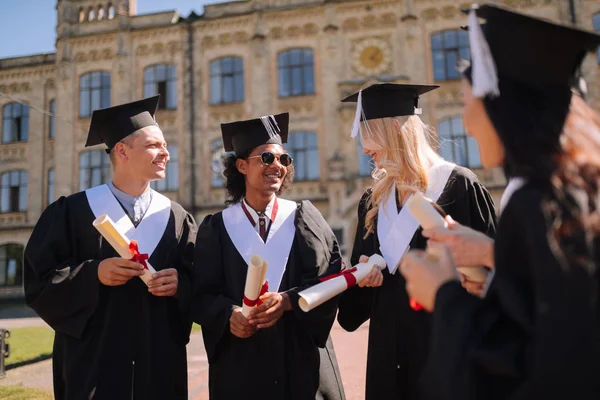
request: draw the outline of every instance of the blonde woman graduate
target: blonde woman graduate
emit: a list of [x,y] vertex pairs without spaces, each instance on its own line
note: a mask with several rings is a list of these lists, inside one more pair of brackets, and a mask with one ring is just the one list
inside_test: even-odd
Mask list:
[[348,331],[354,331],[370,319],[366,388],[366,400],[391,399],[416,399],[417,382],[427,356],[430,330],[430,314],[410,306],[404,279],[396,269],[407,249],[424,249],[427,241],[422,235],[417,223],[403,206],[411,194],[418,191],[438,204],[444,212],[462,224],[491,236],[495,234],[495,213],[492,198],[471,171],[443,160],[432,147],[435,132],[419,118],[418,100],[420,96],[437,88],[437,86],[392,84],[375,84],[346,98],[342,102],[358,102],[353,136],[359,136],[365,153],[372,157],[376,165],[373,186],[364,193],[358,208],[358,225],[351,260],[353,265],[374,254],[382,254],[389,267],[382,272],[374,271],[356,286],[343,294],[340,298],[338,320],[341,326]]

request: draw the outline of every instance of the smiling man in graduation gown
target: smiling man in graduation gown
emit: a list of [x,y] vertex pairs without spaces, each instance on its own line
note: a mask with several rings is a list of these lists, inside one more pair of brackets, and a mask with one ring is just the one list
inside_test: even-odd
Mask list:
[[[189,312],[191,285],[191,269],[196,228],[193,219],[181,206],[149,188],[150,181],[164,178],[169,155],[164,137],[154,118],[159,96],[106,109],[94,111],[86,146],[105,143],[114,169],[113,182],[59,199],[44,210],[24,251],[26,301],[55,331],[53,362],[55,399],[187,399],[186,345],[191,327]],[[137,240],[139,253],[148,255],[148,261],[157,271],[147,286],[139,277],[145,267],[140,263],[119,258],[117,253],[92,225],[94,219],[105,214],[111,218],[119,230],[131,240]]]
[[[337,240],[321,214],[308,200],[299,204],[277,197],[289,184],[293,175],[292,159],[282,147],[287,140],[289,116],[284,114],[222,125],[224,149],[235,152],[225,160],[225,174],[230,207],[223,211],[206,217],[198,231],[194,270],[197,275],[194,320],[202,325],[204,341],[209,361],[209,383],[211,399],[259,399],[274,400],[343,399],[344,395],[336,359],[329,334],[336,315],[337,305],[335,298],[307,314],[298,307],[298,291],[318,282],[318,277],[339,272],[342,262]],[[247,319],[241,314],[248,263],[253,254],[261,255],[268,263],[267,278],[270,290],[261,297],[262,304],[253,309]]]

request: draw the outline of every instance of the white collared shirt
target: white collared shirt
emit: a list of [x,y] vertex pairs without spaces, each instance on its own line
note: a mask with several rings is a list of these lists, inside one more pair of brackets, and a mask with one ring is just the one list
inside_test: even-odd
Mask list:
[[264,213],[259,213],[255,210],[246,202],[245,198],[242,200],[246,209],[252,218],[254,222],[254,227],[257,232],[260,236],[260,220],[262,217],[265,224],[265,231],[268,233],[271,225],[273,221],[271,219],[275,202],[276,197],[274,196],[270,202],[266,206]]

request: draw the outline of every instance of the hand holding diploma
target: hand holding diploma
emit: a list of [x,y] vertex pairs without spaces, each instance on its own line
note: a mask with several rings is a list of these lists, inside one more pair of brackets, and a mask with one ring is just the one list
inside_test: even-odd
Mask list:
[[268,292],[260,297],[262,304],[250,310],[249,319],[249,323],[259,329],[263,329],[268,328],[276,324],[276,322],[280,319],[284,312],[292,309],[291,306],[288,295],[285,293]]
[[244,339],[252,336],[257,330],[255,326],[251,325],[244,315],[243,316],[242,307],[235,307],[232,313],[229,321],[230,323],[230,330],[233,335],[239,338]]
[[[380,269],[376,268],[372,268],[370,272],[361,280],[358,282],[358,286],[362,288],[363,287],[380,287],[383,283],[383,275]],[[359,263],[366,263],[369,261],[369,257],[365,256],[366,255],[361,255],[359,259]]]
[[132,277],[144,275],[144,266],[136,262],[120,258],[108,258],[100,262],[98,269],[98,277],[101,283],[107,286],[119,286],[128,282]]
[[405,204],[407,208],[424,229],[423,236],[429,238],[430,242],[439,242],[448,246],[460,273],[464,275],[467,281],[482,283],[487,279],[487,270],[481,265],[490,266],[487,255],[488,251],[493,247],[493,240],[482,233],[456,223],[450,216],[442,217],[429,200],[425,198],[419,193],[414,193]]
[[[98,274],[100,281],[104,284],[113,286],[124,284],[133,276],[138,276],[147,284],[155,270],[147,261],[148,255],[139,253],[137,242],[131,241],[122,233],[117,229],[114,223],[108,215],[103,215],[93,220],[93,226],[100,232],[103,237],[117,252],[124,260],[120,261],[115,261],[121,259],[115,258],[102,261],[99,266]],[[133,269],[136,274],[132,275],[122,268]],[[141,264],[141,273],[139,273],[140,269]]]
[[149,292],[156,296],[163,297],[172,297],[177,294],[178,286],[178,273],[176,269],[172,268],[168,268],[155,273],[152,275],[152,279],[147,282]]
[[438,290],[445,282],[458,279],[457,271],[450,252],[447,247],[441,244],[436,244],[431,247],[433,251],[413,250],[409,251],[403,258],[400,265],[400,271],[406,280],[406,289],[410,298],[426,310],[430,312],[434,310],[435,298]]
[[374,254],[365,262],[361,262],[352,268],[344,270],[337,274],[321,278],[322,282],[300,292],[299,295],[299,306],[305,313],[320,305],[353,286],[358,282],[362,281],[374,268],[380,270],[386,267],[386,262],[380,255]]

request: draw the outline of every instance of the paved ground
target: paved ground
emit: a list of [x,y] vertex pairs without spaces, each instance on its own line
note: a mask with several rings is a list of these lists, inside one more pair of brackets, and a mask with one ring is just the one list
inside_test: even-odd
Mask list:
[[[348,333],[342,330],[336,323],[331,331],[346,393],[347,400],[358,400],[364,398],[364,385],[367,347],[368,325],[364,325],[354,333]],[[194,333],[191,338],[188,348],[188,374],[191,400],[208,400],[208,367],[202,339],[201,333]],[[51,368],[51,359],[42,362],[8,371],[8,377],[0,380],[1,385],[22,385],[52,391]],[[6,328],[10,329],[27,326],[39,326],[45,324],[38,318],[24,318],[26,319],[0,320],[0,328]]]

